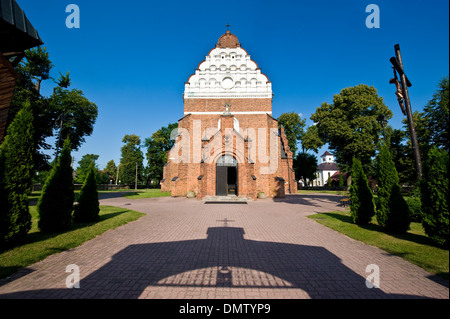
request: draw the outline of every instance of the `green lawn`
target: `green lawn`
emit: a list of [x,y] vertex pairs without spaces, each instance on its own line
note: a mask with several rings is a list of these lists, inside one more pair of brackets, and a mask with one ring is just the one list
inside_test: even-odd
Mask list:
[[[164,197],[171,196],[171,192],[163,192],[159,189],[140,189],[136,190],[124,189],[120,189],[116,190],[99,190],[98,192],[99,194],[106,193],[119,193],[123,196],[129,199],[149,198],[160,197]],[[36,191],[31,193],[29,197],[29,202],[33,202],[36,203],[41,195],[41,191]],[[81,190],[75,190],[75,202],[80,191]]]
[[52,254],[76,247],[110,229],[112,229],[138,219],[146,214],[121,208],[106,206],[100,206],[100,219],[97,223],[74,224],[71,230],[63,233],[49,234],[44,234],[40,233],[37,227],[38,217],[35,206],[30,206],[30,212],[32,216],[32,227],[24,244],[6,251],[0,252],[0,278],[8,277],[19,269],[39,261]]
[[348,196],[350,192],[341,190],[342,191],[332,190],[298,190],[298,194],[310,194],[315,193],[332,194],[344,196]]
[[151,198],[158,197],[164,197],[171,196],[171,192],[163,192],[159,189],[144,189],[138,190],[140,189],[136,190],[126,190],[128,191],[122,193],[122,195],[129,199]]
[[353,223],[349,211],[336,211],[334,212],[315,214],[308,217],[349,237],[380,248],[394,255],[400,256],[406,260],[423,268],[429,272],[440,276],[447,280],[449,279],[449,251],[438,247],[427,237],[420,223],[411,223],[410,229],[405,235],[392,235],[385,233],[381,227],[376,222],[375,217],[372,221],[372,223],[366,226],[359,226]]

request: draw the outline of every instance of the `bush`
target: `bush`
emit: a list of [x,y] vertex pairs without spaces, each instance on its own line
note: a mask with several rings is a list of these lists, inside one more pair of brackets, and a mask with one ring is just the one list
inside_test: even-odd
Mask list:
[[350,208],[350,212],[354,223],[361,225],[365,225],[369,223],[375,213],[375,208],[373,196],[371,191],[368,185],[368,180],[363,170],[361,163],[358,159],[354,158],[352,165],[352,183],[350,189],[350,199],[351,203]]
[[409,208],[401,193],[401,188],[399,185],[399,180],[397,171],[389,150],[386,145],[382,145],[378,155],[378,192],[377,190],[378,199],[376,216],[378,222],[381,226],[385,227],[388,232],[399,233],[405,233],[409,228],[410,221],[409,216]]
[[42,192],[37,204],[37,209],[39,216],[38,226],[41,231],[47,233],[64,231],[70,228],[72,220],[72,214],[74,197],[73,174],[71,163],[71,152],[69,139],[64,140],[64,146],[59,157],[43,187]]
[[96,171],[94,163],[91,163],[86,177],[80,192],[78,200],[78,204],[74,208],[74,221],[83,223],[88,222],[96,222],[99,218],[99,205],[97,187],[96,175]]
[[405,198],[405,200],[408,206],[410,214],[410,220],[413,222],[422,222],[421,200],[419,196],[412,196]]
[[30,105],[28,101],[24,106],[17,114],[8,129],[5,139],[0,148],[0,245],[8,245],[24,239],[31,228],[31,216],[29,212],[28,201],[28,196],[31,192],[33,172],[34,168],[32,156],[34,150],[33,131],[33,117]]
[[449,177],[448,173],[449,161],[449,156],[447,152],[434,147],[428,152],[428,156],[423,166],[423,177],[420,184],[421,190],[422,211],[423,221],[422,223],[426,234],[434,241],[438,244],[448,248],[449,244],[449,212],[448,199],[449,195],[448,190]]

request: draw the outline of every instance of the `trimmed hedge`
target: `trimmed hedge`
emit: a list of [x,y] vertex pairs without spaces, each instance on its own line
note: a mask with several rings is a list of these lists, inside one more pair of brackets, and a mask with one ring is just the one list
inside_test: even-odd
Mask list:
[[69,139],[66,139],[60,155],[50,173],[45,183],[40,197],[37,204],[37,209],[39,216],[38,228],[43,232],[48,233],[64,231],[70,228],[72,223],[72,214],[74,198],[73,173],[71,165],[71,151]]
[[73,217],[75,222],[82,222],[82,223],[98,221],[100,208],[99,207],[99,202],[98,197],[96,175],[96,171],[94,163],[91,163],[86,177],[80,192],[78,200],[78,204],[74,208],[74,213]]
[[375,206],[373,197],[371,189],[368,185],[368,181],[367,177],[364,172],[360,160],[354,158],[352,165],[352,183],[350,189],[350,199],[351,203],[350,207],[350,211],[353,222],[360,225],[364,225],[368,224],[371,220],[375,213]]
[[420,184],[421,190],[421,195],[423,219],[422,223],[426,234],[434,241],[438,244],[448,248],[449,246],[449,204],[448,206],[449,194],[448,190],[449,184],[449,176],[448,172],[449,164],[449,154],[444,150],[433,147],[429,152],[426,160],[423,166],[423,177]]

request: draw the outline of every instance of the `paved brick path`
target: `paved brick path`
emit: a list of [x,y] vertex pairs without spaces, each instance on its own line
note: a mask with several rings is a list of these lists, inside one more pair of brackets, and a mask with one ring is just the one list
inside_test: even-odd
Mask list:
[[[420,268],[376,248],[351,239],[325,227],[306,217],[309,214],[343,209],[339,206],[339,196],[322,195],[294,195],[282,200],[265,199],[243,204],[206,204],[195,199],[175,198],[159,198],[132,200],[121,197],[100,200],[102,205],[111,205],[136,210],[147,214],[141,219],[105,233],[74,249],[59,253],[18,272],[7,281],[0,281],[0,298],[243,298],[449,298],[448,282],[435,278]],[[66,267],[70,264],[76,264],[80,270],[81,281],[79,289],[66,289]],[[367,276],[366,267],[370,264],[378,265],[380,272],[380,289],[367,289],[365,282]]]

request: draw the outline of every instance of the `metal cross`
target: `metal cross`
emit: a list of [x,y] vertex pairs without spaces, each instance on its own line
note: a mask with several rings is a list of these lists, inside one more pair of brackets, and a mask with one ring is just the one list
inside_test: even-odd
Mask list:
[[227,29],[229,32],[229,28],[232,26],[228,23],[224,26],[228,28]]
[[225,108],[226,106],[226,112],[224,113],[228,114],[229,112],[229,107],[232,106],[228,103],[230,102],[226,102],[224,105]]

